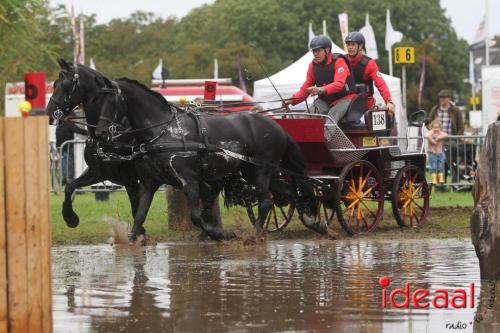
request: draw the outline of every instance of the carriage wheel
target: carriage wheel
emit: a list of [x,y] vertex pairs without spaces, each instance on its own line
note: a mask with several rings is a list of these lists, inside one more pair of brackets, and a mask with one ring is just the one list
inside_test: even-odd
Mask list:
[[323,222],[330,226],[335,214],[334,195],[331,191],[327,191],[329,192],[324,194],[322,190],[316,190],[315,192],[317,209],[316,211],[315,222],[318,223]]
[[419,227],[425,223],[429,208],[429,200],[430,198],[428,185],[422,170],[414,165],[407,165],[398,171],[394,179],[391,197],[393,214],[399,226],[404,227]]
[[384,199],[383,182],[382,176],[372,163],[361,161],[353,162],[344,167],[339,177],[339,181],[337,191],[338,198],[336,207],[338,220],[344,230],[350,235],[368,233],[374,230],[381,219],[383,214]]
[[[289,224],[293,217],[295,211],[295,207],[293,203],[283,206],[279,206],[273,203],[273,204],[267,215],[265,219],[263,228],[268,232],[273,232],[282,230]],[[258,214],[258,203],[255,203],[250,206],[247,206],[247,213],[253,225],[256,223]]]

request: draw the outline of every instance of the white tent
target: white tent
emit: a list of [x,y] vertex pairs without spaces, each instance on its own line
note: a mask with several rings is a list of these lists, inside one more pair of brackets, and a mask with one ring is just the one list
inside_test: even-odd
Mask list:
[[[288,98],[299,89],[305,80],[308,67],[313,59],[312,52],[307,52],[304,56],[284,69],[267,78],[262,79],[254,82],[254,99],[257,101],[276,101],[280,99],[272,85],[273,83],[280,95],[284,98]],[[407,126],[406,112],[402,111],[402,97],[401,92],[400,79],[386,74],[381,74],[386,82],[391,93],[392,98],[396,106],[396,118],[399,135],[405,135]],[[276,102],[272,103],[266,103],[265,107],[270,108],[279,107],[282,102]],[[375,87],[375,97],[378,103],[385,103]],[[333,43],[332,52],[339,53],[344,53],[344,51]],[[310,98],[308,102],[310,106],[314,99]],[[305,109],[305,106],[300,105],[299,107]]]

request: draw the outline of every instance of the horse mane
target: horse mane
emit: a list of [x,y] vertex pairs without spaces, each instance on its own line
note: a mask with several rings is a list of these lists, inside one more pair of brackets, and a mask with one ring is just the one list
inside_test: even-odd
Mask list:
[[164,97],[164,96],[157,92],[149,88],[142,83],[136,80],[127,78],[128,77],[122,77],[117,79],[117,80],[124,81],[131,84],[139,87],[143,90],[149,94],[153,96],[158,100],[164,105],[170,108],[170,104]]

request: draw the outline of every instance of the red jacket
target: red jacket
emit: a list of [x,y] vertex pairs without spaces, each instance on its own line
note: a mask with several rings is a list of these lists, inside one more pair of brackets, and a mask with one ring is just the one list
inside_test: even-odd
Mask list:
[[[386,83],[381,74],[377,64],[374,59],[370,59],[367,64],[363,76],[363,80],[373,80],[374,84],[380,93],[385,102],[391,99],[391,95]],[[362,53],[360,52],[354,57],[348,56],[351,66],[354,67],[358,65],[362,58]],[[371,107],[375,105],[375,100],[373,96],[368,98],[368,107]]]
[[[346,83],[346,80],[350,73],[349,67],[346,63],[342,57],[338,57],[334,65],[334,81],[324,86],[323,87],[326,95],[337,93],[342,91]],[[309,65],[307,73],[306,79],[299,91],[292,96],[293,100],[293,105],[303,102],[308,96],[307,88],[314,86],[315,78],[313,66],[314,59]],[[330,103],[330,106],[334,106],[338,102],[345,99],[352,99],[357,95],[353,93],[340,98]],[[330,51],[325,65],[331,64],[333,60],[333,55]]]

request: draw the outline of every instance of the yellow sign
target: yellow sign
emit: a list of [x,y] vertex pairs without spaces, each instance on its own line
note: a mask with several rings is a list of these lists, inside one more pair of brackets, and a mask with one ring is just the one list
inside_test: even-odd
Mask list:
[[469,100],[469,103],[472,105],[478,105],[480,104],[480,100],[479,96],[471,96]]
[[362,143],[363,147],[375,147],[377,146],[376,137],[363,137],[362,139]]
[[397,47],[396,46],[394,55],[395,55],[394,59],[396,64],[411,64],[415,62],[415,51],[414,47]]

